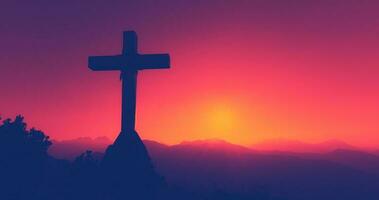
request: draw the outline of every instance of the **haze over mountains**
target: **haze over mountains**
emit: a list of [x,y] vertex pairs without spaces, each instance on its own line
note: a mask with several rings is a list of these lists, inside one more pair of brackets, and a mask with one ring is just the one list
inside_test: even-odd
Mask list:
[[255,149],[263,151],[280,151],[291,152],[314,153],[324,153],[332,151],[338,149],[343,149],[358,150],[359,148],[348,144],[342,141],[338,140],[329,140],[317,143],[308,143],[296,140],[274,139],[276,140],[268,140],[252,145],[252,148]]
[[[260,153],[272,153],[276,154],[281,153],[289,154],[300,153],[304,154],[321,153],[328,153],[337,150],[350,150],[368,152],[379,156],[379,150],[368,150],[351,145],[339,140],[329,140],[317,143],[308,143],[296,140],[287,140],[283,139],[267,140],[250,146],[250,148],[235,144],[229,143],[223,140],[213,139],[206,140],[184,141],[182,143],[174,145],[166,145],[155,141],[147,140],[143,140],[147,146],[154,144],[168,147],[185,146],[190,146],[203,148],[227,149],[230,151],[246,151]],[[87,150],[91,150],[95,152],[103,152],[112,141],[106,137],[98,137],[93,139],[89,137],[79,137],[79,138],[68,140],[54,140],[52,146],[48,151],[57,158],[69,159],[73,159],[78,155]]]
[[93,138],[85,137],[81,137],[76,139],[57,141],[59,140],[53,140],[53,144],[49,150],[50,154],[57,158],[63,159],[67,159],[71,160],[87,150],[91,150],[95,152],[104,152],[107,146],[111,144],[113,142],[106,137],[100,137],[92,139]]

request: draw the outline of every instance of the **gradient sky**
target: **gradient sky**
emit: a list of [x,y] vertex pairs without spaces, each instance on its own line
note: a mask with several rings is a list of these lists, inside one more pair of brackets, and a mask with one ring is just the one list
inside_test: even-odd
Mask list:
[[109,55],[121,53],[122,30],[136,30],[139,37],[139,48],[142,53],[170,53],[173,67],[169,70],[153,70],[140,72],[138,82],[137,129],[142,137],[170,144],[186,140],[217,138],[244,145],[249,145],[263,140],[279,138],[316,142],[331,139],[339,139],[355,145],[373,146],[379,144],[379,1],[330,0],[326,1],[261,0],[213,1],[196,0],[148,1],[101,1],[97,0],[79,1],[14,1],[2,1],[0,9],[0,114],[3,118],[23,114],[30,125],[41,129],[55,139],[65,139],[86,136],[92,137],[103,136],[114,138],[120,131],[120,108],[121,88],[118,72],[93,72],[87,68],[87,56],[92,55]]

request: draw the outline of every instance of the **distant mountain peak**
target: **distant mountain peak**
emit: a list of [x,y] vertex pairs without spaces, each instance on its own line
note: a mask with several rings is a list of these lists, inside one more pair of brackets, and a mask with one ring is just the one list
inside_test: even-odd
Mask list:
[[298,140],[280,139],[274,139],[272,140],[268,140],[252,145],[252,148],[257,150],[266,151],[284,151],[289,152],[322,153],[329,152],[333,151],[337,149],[357,149],[357,148],[351,145],[350,145],[343,141],[335,139],[332,139],[321,142],[315,143],[311,143],[303,142]]
[[217,139],[217,138],[215,139],[206,139],[196,140],[186,141],[182,141],[182,142],[178,144],[181,145],[196,145],[194,144],[199,145],[209,144],[218,145],[223,145],[227,144],[228,145],[233,145],[233,144],[221,139]]
[[239,152],[237,153],[249,153],[253,152],[252,150],[243,146],[231,143],[221,139],[201,139],[203,140],[184,141],[176,145],[171,146],[174,148],[189,148],[195,150],[204,150],[221,151],[233,153]]

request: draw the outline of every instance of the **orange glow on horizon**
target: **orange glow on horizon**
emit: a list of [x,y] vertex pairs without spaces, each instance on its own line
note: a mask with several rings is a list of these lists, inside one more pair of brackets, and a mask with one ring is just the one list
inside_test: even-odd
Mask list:
[[[379,46],[377,24],[378,6],[347,2],[342,4],[303,3],[296,6],[289,4],[272,5],[268,2],[240,1],[213,2],[205,5],[172,1],[170,7],[149,6],[150,12],[144,12],[145,6],[133,8],[126,1],[115,16],[106,14],[108,9],[99,9],[103,15],[79,9],[77,15],[59,11],[60,23],[54,22],[55,17],[44,17],[45,21],[34,20],[36,24],[25,26],[17,32],[4,36],[4,57],[1,61],[0,81],[1,85],[0,114],[3,118],[23,114],[29,125],[43,130],[54,139],[60,140],[81,137],[93,137],[106,136],[112,139],[116,137],[120,130],[121,88],[118,72],[93,73],[87,66],[87,56],[92,55],[110,55],[120,53],[122,30],[135,29],[139,37],[139,49],[141,53],[169,53],[171,57],[171,70],[143,70],[138,76],[137,107],[137,130],[142,138],[173,144],[188,140],[216,138],[247,146],[265,140],[280,138],[314,143],[331,139],[338,139],[357,146],[379,146],[379,62],[378,58]],[[62,32],[62,23],[73,27]],[[73,16],[77,17],[86,14],[82,20],[73,20]],[[106,27],[106,31],[99,31],[99,27]],[[142,15],[133,21],[133,15]],[[30,30],[31,34],[25,34],[25,30]]]

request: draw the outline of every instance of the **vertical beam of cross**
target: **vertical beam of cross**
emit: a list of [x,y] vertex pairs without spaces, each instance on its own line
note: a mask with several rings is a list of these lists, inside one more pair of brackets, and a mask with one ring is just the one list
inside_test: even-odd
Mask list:
[[137,74],[139,70],[150,69],[155,69],[170,68],[170,58],[168,54],[139,54],[137,50],[137,34],[133,31],[126,31],[123,35],[123,47],[121,55],[109,56],[90,56],[88,60],[89,68],[95,71],[102,71],[117,70],[121,71],[122,87],[122,101],[121,124],[121,133],[127,133],[135,130],[136,99]]
[[[121,70],[122,88],[122,100],[121,123],[121,132],[125,133],[136,130],[135,129],[136,104],[136,99],[137,75],[138,73],[137,66],[135,66],[135,63],[129,61],[129,63],[126,63],[127,67]],[[137,54],[137,36],[135,32],[123,32],[123,44],[122,55],[132,57],[130,58],[135,58]]]
[[136,70],[131,70],[129,71],[125,70],[121,72],[122,84],[122,101],[121,122],[121,132],[127,133],[128,132],[133,131],[135,130],[135,126],[136,104],[136,97],[137,77],[138,71]]

